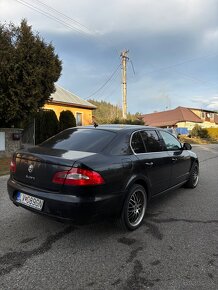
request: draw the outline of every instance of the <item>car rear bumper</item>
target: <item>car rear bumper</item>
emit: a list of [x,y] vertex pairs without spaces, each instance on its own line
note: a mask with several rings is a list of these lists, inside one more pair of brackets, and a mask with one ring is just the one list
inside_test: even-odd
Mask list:
[[[24,185],[10,178],[7,183],[8,193],[10,198],[16,206],[20,206],[36,213],[46,215],[57,219],[66,220],[84,223],[97,219],[103,216],[117,216],[121,211],[123,202],[123,198],[124,194],[103,195],[99,197],[99,195],[96,197],[80,197],[72,195],[66,194],[57,193],[31,188]],[[22,204],[16,199],[17,192],[21,192],[43,200],[44,200],[43,207],[41,211]]]

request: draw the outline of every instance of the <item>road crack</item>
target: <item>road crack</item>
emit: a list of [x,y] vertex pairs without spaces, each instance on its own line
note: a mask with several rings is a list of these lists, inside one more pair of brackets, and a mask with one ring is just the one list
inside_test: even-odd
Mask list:
[[11,252],[7,253],[1,257],[0,258],[0,276],[2,276],[9,273],[13,270],[22,267],[27,260],[35,256],[41,255],[45,253],[50,250],[53,244],[62,238],[70,233],[75,230],[75,228],[71,226],[69,226],[62,231],[47,237],[47,239],[38,247],[32,250],[26,251],[15,252]]

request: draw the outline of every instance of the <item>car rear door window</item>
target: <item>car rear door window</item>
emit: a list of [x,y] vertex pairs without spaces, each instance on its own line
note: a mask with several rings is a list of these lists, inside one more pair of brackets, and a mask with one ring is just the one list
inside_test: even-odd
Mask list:
[[163,150],[162,145],[157,134],[155,130],[145,130],[140,132],[144,143],[146,148],[147,152],[158,152]]
[[40,146],[56,149],[70,150],[79,151],[99,153],[109,144],[116,135],[116,133],[109,131],[105,130],[93,129],[69,129],[61,132],[55,136],[43,142]]
[[181,150],[182,147],[180,142],[172,135],[167,132],[163,131],[159,131],[163,139],[167,150],[172,151],[177,150]]
[[140,132],[136,132],[134,133],[133,133],[131,142],[131,146],[133,150],[136,154],[143,153],[147,152],[146,151],[143,143],[142,138],[140,134]]

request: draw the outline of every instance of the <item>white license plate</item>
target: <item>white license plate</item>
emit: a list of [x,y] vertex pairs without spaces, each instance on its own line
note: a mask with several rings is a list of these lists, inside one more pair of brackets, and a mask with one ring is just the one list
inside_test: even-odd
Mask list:
[[17,201],[20,203],[33,208],[38,210],[42,210],[43,205],[44,201],[44,200],[31,196],[30,195],[19,192],[18,191],[17,197]]

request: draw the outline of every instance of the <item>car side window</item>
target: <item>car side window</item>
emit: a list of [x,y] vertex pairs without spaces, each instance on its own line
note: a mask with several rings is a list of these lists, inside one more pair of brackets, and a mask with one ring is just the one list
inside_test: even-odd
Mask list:
[[134,132],[136,133],[133,133],[131,142],[131,146],[133,150],[136,154],[141,153],[145,153],[145,149],[141,136],[139,132]]
[[157,134],[155,130],[145,130],[140,132],[144,143],[147,150],[147,152],[159,152],[163,150],[162,145]]
[[166,146],[166,149],[170,151],[175,150],[180,150],[182,147],[180,142],[173,136],[167,132],[163,131],[159,131],[163,139]]

